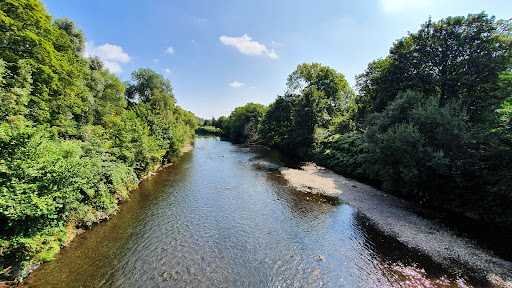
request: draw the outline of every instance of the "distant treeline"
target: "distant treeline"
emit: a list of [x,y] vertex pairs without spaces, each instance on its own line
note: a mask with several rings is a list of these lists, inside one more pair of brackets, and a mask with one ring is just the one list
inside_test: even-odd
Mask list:
[[24,276],[23,268],[29,264],[49,260],[69,238],[73,227],[86,227],[117,212],[119,200],[127,199],[129,190],[137,186],[139,179],[157,166],[179,156],[181,146],[192,140],[197,123],[195,116],[176,105],[170,81],[150,69],[140,69],[132,73],[132,81],[125,83],[106,69],[99,57],[85,58],[83,54],[86,40],[82,31],[68,18],[53,19],[38,0],[2,0],[0,4],[0,254],[0,278],[4,279]]
[[500,229],[501,236],[510,239],[512,228],[512,74],[512,27],[510,21],[498,20],[482,13],[465,17],[451,17],[435,22],[430,20],[418,31],[396,41],[386,58],[371,62],[365,72],[357,76],[357,91],[352,91],[343,75],[328,67],[316,63],[299,65],[287,78],[287,91],[268,107],[251,103],[235,109],[230,116],[209,120],[207,124],[222,129],[224,136],[236,143],[261,143],[308,160],[316,161],[335,170],[372,183],[389,192],[458,213]]

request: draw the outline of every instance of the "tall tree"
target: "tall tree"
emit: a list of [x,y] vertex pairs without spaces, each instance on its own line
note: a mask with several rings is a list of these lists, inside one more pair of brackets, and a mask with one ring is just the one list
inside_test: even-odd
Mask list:
[[344,75],[327,66],[324,66],[318,63],[312,63],[310,64],[304,63],[297,66],[296,70],[289,75],[287,81],[287,94],[294,95],[299,95],[308,88],[312,86],[316,86],[318,91],[323,92],[323,99],[319,99],[326,103],[327,112],[331,117],[336,113],[353,93],[344,77]]
[[459,98],[469,108],[468,112],[476,119],[480,119],[479,114],[500,102],[492,96],[498,87],[498,75],[511,67],[512,47],[512,27],[510,21],[496,21],[494,17],[489,17],[483,13],[461,17],[449,17],[435,23],[429,19],[417,33],[413,33],[397,41],[390,50],[390,55],[385,59],[372,62],[364,74],[358,76],[358,87],[363,99],[371,99],[373,103],[364,104],[379,113],[402,91],[413,90],[421,92],[426,96],[439,95],[442,103],[447,103],[448,99]]
[[77,56],[81,56],[85,50],[85,45],[86,41],[87,41],[83,32],[73,21],[66,17],[57,18],[54,22],[54,25],[67,34],[71,43],[73,47],[73,51]]
[[0,2],[0,46],[0,56],[6,63],[11,79],[18,77],[23,66],[31,71],[33,82],[30,99],[28,105],[31,111],[29,118],[39,125],[47,123],[54,127],[63,135],[72,135],[77,133],[76,127],[80,124],[86,112],[87,92],[82,80],[87,67],[85,60],[73,54],[73,47],[65,32],[56,27],[52,26],[52,19],[37,0],[6,0]]
[[273,146],[280,146],[289,138],[292,125],[292,99],[288,97],[279,96],[269,107],[260,124],[259,131],[263,141],[268,145]]
[[230,115],[226,121],[225,128],[229,129],[229,135],[232,141],[237,143],[241,143],[253,141],[257,139],[258,135],[258,127],[264,114],[266,110],[266,107],[260,104],[249,103],[244,106],[235,108]]
[[171,83],[168,79],[165,79],[162,75],[157,73],[149,68],[141,68],[131,74],[132,83],[129,83],[126,90],[126,94],[127,98],[133,101],[141,101],[145,103],[149,102],[152,97],[160,97],[156,94],[163,93],[174,103],[175,100]]
[[302,97],[296,99],[291,111],[292,119],[292,126],[288,144],[298,154],[302,156],[306,156],[308,151],[314,142],[315,129],[318,123],[318,120],[320,116],[319,109],[320,99],[323,99],[323,93],[317,90],[316,86],[312,85],[305,89],[302,93]]

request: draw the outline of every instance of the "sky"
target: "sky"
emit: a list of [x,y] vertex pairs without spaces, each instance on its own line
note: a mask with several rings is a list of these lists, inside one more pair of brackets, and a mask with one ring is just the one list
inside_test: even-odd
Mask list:
[[482,12],[504,19],[512,19],[512,0],[365,0],[357,1],[341,0],[291,1],[269,0],[252,1],[246,0],[207,1],[149,0],[142,1],[124,0],[43,0],[53,18],[69,17],[83,30],[88,41],[86,45],[86,55],[97,55],[105,62],[107,67],[124,81],[130,81],[130,74],[140,68],[151,68],[171,81],[178,105],[200,117],[207,119],[228,116],[234,108],[250,102],[268,105],[285,92],[287,76],[294,71],[299,64],[316,62],[330,67],[343,74],[351,86],[355,87],[355,76],[364,72],[369,62],[387,56],[390,48],[396,40],[415,32],[430,18],[435,21],[451,16],[465,16]]

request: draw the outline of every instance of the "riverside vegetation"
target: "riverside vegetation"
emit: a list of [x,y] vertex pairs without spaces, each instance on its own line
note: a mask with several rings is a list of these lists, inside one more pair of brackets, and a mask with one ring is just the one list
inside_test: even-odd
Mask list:
[[[357,90],[353,92],[342,74],[329,67],[316,63],[298,65],[287,79],[287,91],[267,107],[252,103],[236,108],[229,117],[207,120],[205,124],[222,129],[223,136],[237,143],[258,143],[277,148],[305,160],[311,160],[342,173],[370,183],[388,192],[426,204],[436,211],[445,211],[487,226],[493,237],[501,238],[503,244],[512,238],[512,71],[512,28],[510,20],[499,20],[482,13],[463,17],[450,17],[434,22],[429,19],[420,30],[396,41],[387,57],[371,62],[365,72],[357,76]],[[501,246],[501,255],[512,260],[512,250]]]
[[180,147],[192,140],[197,123],[195,116],[176,105],[170,81],[150,69],[140,69],[132,73],[131,82],[125,83],[106,69],[100,58],[83,56],[85,40],[83,32],[68,18],[52,19],[41,2],[36,0],[5,0],[0,2],[0,215],[0,279],[21,278],[27,274],[30,266],[51,259],[61,246],[73,236],[75,227],[87,227],[118,211],[118,201],[127,199],[129,190],[136,187],[140,179],[159,165],[180,156]]

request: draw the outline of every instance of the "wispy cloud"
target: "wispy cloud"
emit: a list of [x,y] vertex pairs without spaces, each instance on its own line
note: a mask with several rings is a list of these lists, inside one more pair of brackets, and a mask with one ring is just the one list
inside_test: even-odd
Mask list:
[[434,0],[413,0],[415,1],[407,0],[379,0],[379,3],[384,12],[389,13],[397,13],[404,12],[411,9],[423,9],[429,7],[433,5]]
[[231,46],[236,48],[240,53],[247,55],[266,55],[272,59],[278,59],[279,57],[275,51],[276,50],[269,50],[265,45],[260,43],[256,41],[253,41],[251,37],[246,34],[242,35],[244,36],[238,37],[220,36],[219,38],[222,43],[227,46]]
[[267,51],[267,56],[268,56],[272,59],[278,59],[279,57],[276,53],[274,49],[270,50],[272,51]]
[[173,72],[171,70],[167,68],[166,70],[165,68],[165,73],[170,74]]
[[192,16],[192,20],[194,23],[200,25],[198,24],[203,24],[208,22],[208,20],[209,19],[200,17]]
[[159,61],[159,59],[155,58],[152,60],[156,63],[160,62]]
[[246,83],[236,82],[236,81],[228,85],[234,88],[239,88],[246,85],[244,84]]
[[174,54],[174,48],[171,46],[169,46],[165,51],[167,52],[165,53]]
[[116,45],[108,44],[109,43],[99,46],[94,46],[94,42],[86,42],[85,57],[92,56],[97,56],[104,62],[106,67],[113,73],[123,72],[120,63],[125,63],[130,62],[132,58],[125,52],[124,52],[122,47]]

